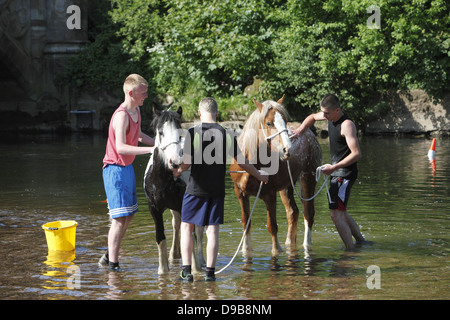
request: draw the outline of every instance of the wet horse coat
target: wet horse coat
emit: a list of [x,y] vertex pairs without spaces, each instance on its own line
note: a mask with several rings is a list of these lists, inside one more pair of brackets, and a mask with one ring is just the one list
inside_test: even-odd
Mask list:
[[[296,246],[297,228],[299,211],[294,198],[294,191],[291,183],[287,166],[288,160],[294,181],[300,180],[303,198],[308,198],[314,195],[316,183],[315,176],[316,168],[321,165],[321,149],[313,133],[309,130],[300,137],[295,136],[290,140],[286,126],[288,115],[282,104],[283,97],[278,102],[272,101],[259,102],[254,100],[257,108],[246,122],[239,138],[239,146],[245,156],[258,169],[268,170],[270,175],[268,184],[262,186],[260,197],[266,204],[267,212],[267,228],[272,237],[272,256],[278,255],[282,250],[277,237],[278,227],[276,217],[276,195],[278,191],[285,209],[288,222],[288,231],[286,241],[288,248],[292,249]],[[240,203],[242,212],[242,223],[245,230],[250,212],[249,197],[256,195],[260,184],[258,180],[247,173],[230,173],[235,186],[235,192]],[[305,232],[303,244],[305,248],[311,246],[311,231],[314,221],[314,200],[309,201],[303,201]],[[244,256],[250,255],[251,250],[250,224],[243,247]],[[230,167],[230,171],[243,171],[234,159]]]
[[144,189],[148,202],[149,209],[155,223],[156,233],[156,241],[158,246],[159,258],[159,264],[158,273],[162,274],[169,271],[166,239],[164,231],[164,227],[163,214],[166,209],[170,209],[172,213],[173,237],[172,246],[170,252],[170,260],[180,258],[180,234],[181,214],[182,201],[186,186],[186,183],[180,178],[174,179],[171,169],[175,168],[181,164],[181,153],[182,149],[180,133],[181,133],[181,118],[182,110],[180,107],[177,112],[171,111],[156,112],[156,115],[152,123],[155,134],[155,150],[148,163],[144,178]]
[[[182,161],[182,155],[183,143],[181,138],[183,134],[181,127],[181,119],[182,111],[181,107],[176,112],[170,111],[155,112],[155,117],[152,123],[155,134],[155,150],[149,161],[145,172],[144,181],[144,189],[148,202],[149,209],[155,223],[156,235],[159,257],[159,262],[158,273],[163,274],[169,272],[169,262],[181,257],[180,248],[180,237],[181,211],[183,198],[185,191],[188,172],[184,173],[181,178],[174,178],[172,170],[178,167]],[[193,270],[198,273],[201,267],[204,262],[201,239],[203,228],[196,226],[194,235]],[[172,214],[173,238],[169,256],[167,253],[167,244],[164,229],[163,213],[169,208]]]

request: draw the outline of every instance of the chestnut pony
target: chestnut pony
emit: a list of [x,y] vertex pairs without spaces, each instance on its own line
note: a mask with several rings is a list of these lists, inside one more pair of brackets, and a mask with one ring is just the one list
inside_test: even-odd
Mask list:
[[[309,129],[301,137],[295,136],[289,138],[289,132],[287,128],[288,114],[282,104],[284,97],[277,101],[266,101],[261,103],[253,99],[257,108],[247,120],[237,142],[243,154],[257,169],[266,171],[270,175],[268,183],[263,185],[259,196],[265,203],[267,210],[267,228],[272,238],[272,256],[277,256],[282,250],[277,237],[278,229],[276,214],[277,193],[278,191],[286,211],[288,226],[286,245],[289,250],[296,248],[297,227],[299,211],[294,198],[294,192],[289,175],[287,161],[289,161],[290,170],[294,181],[300,180],[302,193],[302,197],[306,199],[314,195],[316,183],[315,174],[316,168],[321,165],[322,155],[320,146],[313,133]],[[247,173],[243,173],[237,162],[233,159],[230,168],[230,174],[235,186],[235,192],[240,203],[242,214],[242,224],[245,231],[250,213],[249,197],[257,195],[260,185],[259,181]],[[304,210],[303,214],[305,229],[303,245],[306,250],[311,244],[311,231],[314,221],[314,199],[307,201],[303,201]],[[251,252],[251,225],[250,223],[242,248],[244,256],[249,256]]]

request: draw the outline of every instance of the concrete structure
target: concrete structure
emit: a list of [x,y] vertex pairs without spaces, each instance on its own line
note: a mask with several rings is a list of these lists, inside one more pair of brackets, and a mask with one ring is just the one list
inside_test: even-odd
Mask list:
[[[81,50],[88,40],[88,0],[0,0],[0,117],[3,118],[2,125],[2,130],[27,128],[27,122],[30,127],[45,130],[55,127],[54,121],[61,121],[55,126],[76,127],[76,117],[88,117],[92,109],[86,106],[79,105],[70,87],[59,83],[57,77],[59,73],[63,71],[68,61]],[[82,121],[87,126],[93,126],[92,118]],[[11,124],[16,123],[22,128],[15,127]],[[81,114],[76,113],[81,110],[85,112]]]
[[427,134],[433,136],[450,136],[450,93],[446,94],[442,100],[438,103],[434,103],[428,94],[421,90],[411,90],[405,93],[399,92],[392,92],[386,99],[389,108],[388,113],[367,124],[365,131],[366,134]]

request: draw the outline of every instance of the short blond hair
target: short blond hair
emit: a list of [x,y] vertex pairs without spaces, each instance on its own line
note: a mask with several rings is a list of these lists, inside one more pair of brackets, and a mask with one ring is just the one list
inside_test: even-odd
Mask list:
[[137,74],[131,74],[125,79],[124,83],[123,88],[125,94],[126,94],[130,91],[134,91],[139,85],[146,85],[144,86],[148,87],[148,82],[141,76]]
[[218,112],[218,107],[216,101],[212,98],[208,97],[203,99],[202,99],[199,104],[199,110],[208,112],[214,115],[214,114]]

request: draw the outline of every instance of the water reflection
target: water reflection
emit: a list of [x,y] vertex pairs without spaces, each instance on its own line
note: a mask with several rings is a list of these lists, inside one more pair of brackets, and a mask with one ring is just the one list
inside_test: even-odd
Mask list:
[[123,295],[127,293],[126,286],[126,282],[125,284],[124,279],[125,273],[121,272],[107,272],[107,287],[108,287],[105,293],[105,297],[106,299],[115,300],[120,300],[123,296]]
[[71,251],[57,251],[49,250],[46,261],[44,263],[47,267],[43,270],[42,274],[46,280],[45,279],[45,283],[42,287],[49,290],[56,289],[64,290],[69,289],[73,289],[80,284],[75,283],[71,280],[78,280],[71,275],[76,268],[72,268],[77,266],[72,262],[76,259],[75,250]]
[[186,300],[193,300],[197,299],[208,300],[217,300],[218,296],[216,292],[218,286],[213,282],[198,281],[193,283],[180,283],[181,291],[181,299]]
[[[121,264],[125,272],[117,273],[98,268],[97,262],[107,245],[108,219],[101,176],[101,162],[104,152],[104,140],[95,138],[48,139],[31,143],[23,141],[16,144],[0,144],[0,160],[4,168],[0,193],[0,298],[13,299],[221,299],[449,299],[448,260],[450,237],[448,220],[450,171],[450,140],[441,140],[436,151],[437,168],[434,173],[426,156],[429,145],[427,140],[366,137],[360,140],[364,157],[360,165],[360,176],[354,187],[349,208],[365,237],[376,244],[351,252],[346,252],[330,218],[325,193],[317,198],[311,250],[304,250],[302,246],[286,251],[276,258],[270,257],[271,239],[266,227],[266,211],[262,202],[258,201],[252,221],[253,257],[246,259],[239,253],[231,266],[222,272],[215,283],[204,282],[198,277],[194,283],[182,283],[177,280],[181,261],[175,260],[168,275],[157,276],[158,253],[154,238],[155,230],[142,189],[137,187],[140,209],[124,239]],[[225,223],[221,230],[218,269],[226,265],[233,255],[242,236],[240,208],[231,185],[227,180]],[[48,252],[41,226],[48,221],[73,219],[78,221],[76,252],[63,253]],[[379,265],[383,281],[380,290],[370,290],[366,288],[367,268],[371,265]],[[141,185],[148,157],[137,157],[135,167],[137,186]],[[286,235],[287,227],[284,209],[280,202],[277,206],[280,239]],[[168,242],[172,241],[171,215],[167,212],[166,221]],[[325,163],[329,158],[327,141],[321,141]],[[304,231],[299,226],[298,239],[302,239]],[[380,150],[393,150],[388,155]]]

